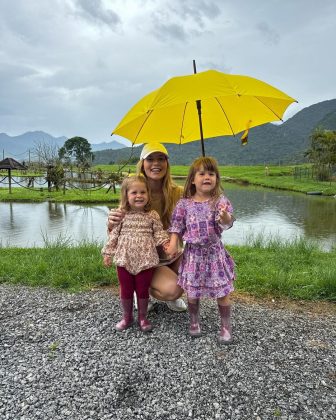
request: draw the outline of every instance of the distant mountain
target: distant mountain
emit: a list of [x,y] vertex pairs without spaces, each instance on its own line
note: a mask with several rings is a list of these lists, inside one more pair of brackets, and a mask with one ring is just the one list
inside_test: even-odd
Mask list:
[[[42,131],[35,131],[33,132],[29,132],[16,136],[10,136],[4,133],[0,133],[0,154],[1,160],[3,156],[6,157],[12,157],[19,161],[22,160],[28,159],[29,155],[34,160],[34,151],[37,144],[45,143],[62,147],[68,138],[64,136],[60,137],[55,137]],[[126,147],[126,146],[116,141],[109,142],[104,142],[96,144],[91,144],[92,151],[110,149],[120,149]]]
[[103,150],[112,149],[114,150],[121,149],[126,147],[128,147],[123,144],[117,141],[112,141],[110,142],[104,142],[95,144],[91,144],[92,151],[99,151]]
[[22,160],[27,159],[30,153],[32,158],[34,154],[34,150],[37,144],[43,143],[47,143],[61,147],[67,139],[66,137],[54,137],[51,135],[42,131],[36,131],[32,132],[27,132],[23,134],[16,136],[9,136],[4,133],[0,133],[0,148],[1,156],[4,155],[4,157],[13,157],[17,160]]
[[[331,99],[305,108],[280,125],[268,124],[250,129],[249,140],[247,146],[241,146],[240,135],[219,137],[205,140],[205,151],[207,155],[214,156],[221,165],[243,165],[289,163],[301,163],[305,161],[304,153],[309,147],[309,136],[316,127],[321,126],[327,129],[336,130],[336,99]],[[165,144],[169,153],[171,164],[190,164],[193,159],[201,155],[201,143],[197,141],[183,145]],[[133,158],[139,158],[142,146],[132,148],[128,147],[121,150],[111,150],[99,151],[95,153],[95,164],[106,164],[112,162],[117,163]]]

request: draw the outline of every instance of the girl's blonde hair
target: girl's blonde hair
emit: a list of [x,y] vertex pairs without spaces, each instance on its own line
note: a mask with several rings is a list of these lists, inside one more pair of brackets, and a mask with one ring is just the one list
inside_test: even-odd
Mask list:
[[211,192],[211,196],[213,200],[218,199],[221,194],[223,190],[221,186],[220,180],[220,176],[217,162],[214,158],[210,157],[200,157],[193,162],[190,168],[185,185],[183,195],[184,198],[189,198],[195,195],[196,191],[196,187],[193,183],[195,178],[196,172],[201,169],[207,171],[214,172],[216,175],[216,183],[215,187]]
[[[176,204],[172,199],[174,189],[177,188],[176,184],[173,182],[170,171],[170,166],[167,158],[167,168],[166,173],[162,180],[163,204],[162,214],[161,219],[163,226],[169,226],[173,210]],[[140,160],[137,165],[136,170],[137,168],[137,175],[141,175],[147,179],[144,169],[144,160]]]
[[148,202],[144,207],[144,211],[149,211],[151,208],[151,196],[149,188],[148,183],[145,177],[141,175],[135,175],[133,176],[129,176],[124,179],[121,186],[121,190],[120,207],[122,210],[129,211],[131,210],[127,197],[127,193],[133,184],[137,182],[145,185],[148,195]]

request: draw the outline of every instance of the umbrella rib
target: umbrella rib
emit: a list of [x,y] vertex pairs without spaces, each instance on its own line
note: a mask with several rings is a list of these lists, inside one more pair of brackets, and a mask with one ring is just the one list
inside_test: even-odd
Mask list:
[[137,134],[132,144],[134,145],[135,144],[138,137],[144,125],[147,121],[153,111],[154,110],[149,110],[147,114],[146,118],[143,122],[140,128],[139,129]]
[[233,136],[235,136],[235,134],[233,130],[229,120],[225,111],[217,97],[215,97],[216,100],[222,110],[223,113],[227,121],[228,125],[229,125]]
[[279,116],[267,105],[260,99],[256,96],[253,97],[258,100],[263,105],[273,113],[279,120],[283,122],[283,119]]
[[184,124],[184,120],[186,112],[186,108],[188,104],[188,102],[186,102],[185,105],[183,113],[182,124],[181,123],[180,139],[180,145],[183,143],[181,142],[183,129]]

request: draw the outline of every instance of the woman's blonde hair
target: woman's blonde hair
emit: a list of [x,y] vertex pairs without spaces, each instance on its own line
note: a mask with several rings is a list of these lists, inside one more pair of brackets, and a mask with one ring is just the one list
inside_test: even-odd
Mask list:
[[[162,180],[163,204],[162,214],[161,219],[163,226],[169,226],[171,218],[172,213],[176,204],[172,198],[174,189],[179,187],[173,182],[170,171],[170,166],[167,158],[167,169],[165,174]],[[147,175],[145,174],[144,167],[144,160],[140,160],[137,165],[136,170],[137,168],[137,174],[144,176],[147,180]]]
[[124,179],[121,186],[121,190],[120,207],[122,210],[129,211],[131,210],[127,197],[127,193],[133,184],[137,182],[145,185],[148,195],[148,202],[144,207],[144,211],[149,211],[151,208],[151,196],[150,191],[147,180],[144,176],[140,175],[132,175],[134,176],[129,176]]
[[196,172],[202,168],[202,170],[213,172],[216,174],[216,183],[215,187],[211,192],[211,196],[214,200],[218,199],[221,194],[223,190],[221,186],[220,180],[220,176],[217,162],[214,158],[210,157],[200,157],[193,162],[190,168],[185,185],[183,195],[184,198],[189,198],[195,195],[196,191],[196,187],[193,183],[195,178]]

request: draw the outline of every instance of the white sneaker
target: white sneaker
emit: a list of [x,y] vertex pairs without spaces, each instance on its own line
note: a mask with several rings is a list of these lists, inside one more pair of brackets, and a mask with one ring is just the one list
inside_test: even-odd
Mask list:
[[154,310],[155,305],[156,303],[152,297],[150,297],[148,304],[147,312],[152,312],[150,311]]
[[[150,295],[148,305],[147,312],[149,312],[153,310],[155,305],[155,302],[151,296]],[[134,293],[134,309],[137,310],[138,310],[137,300],[135,292]]]
[[176,312],[182,312],[187,310],[187,307],[183,299],[179,298],[179,299],[172,301],[167,301],[166,303],[169,309]]

